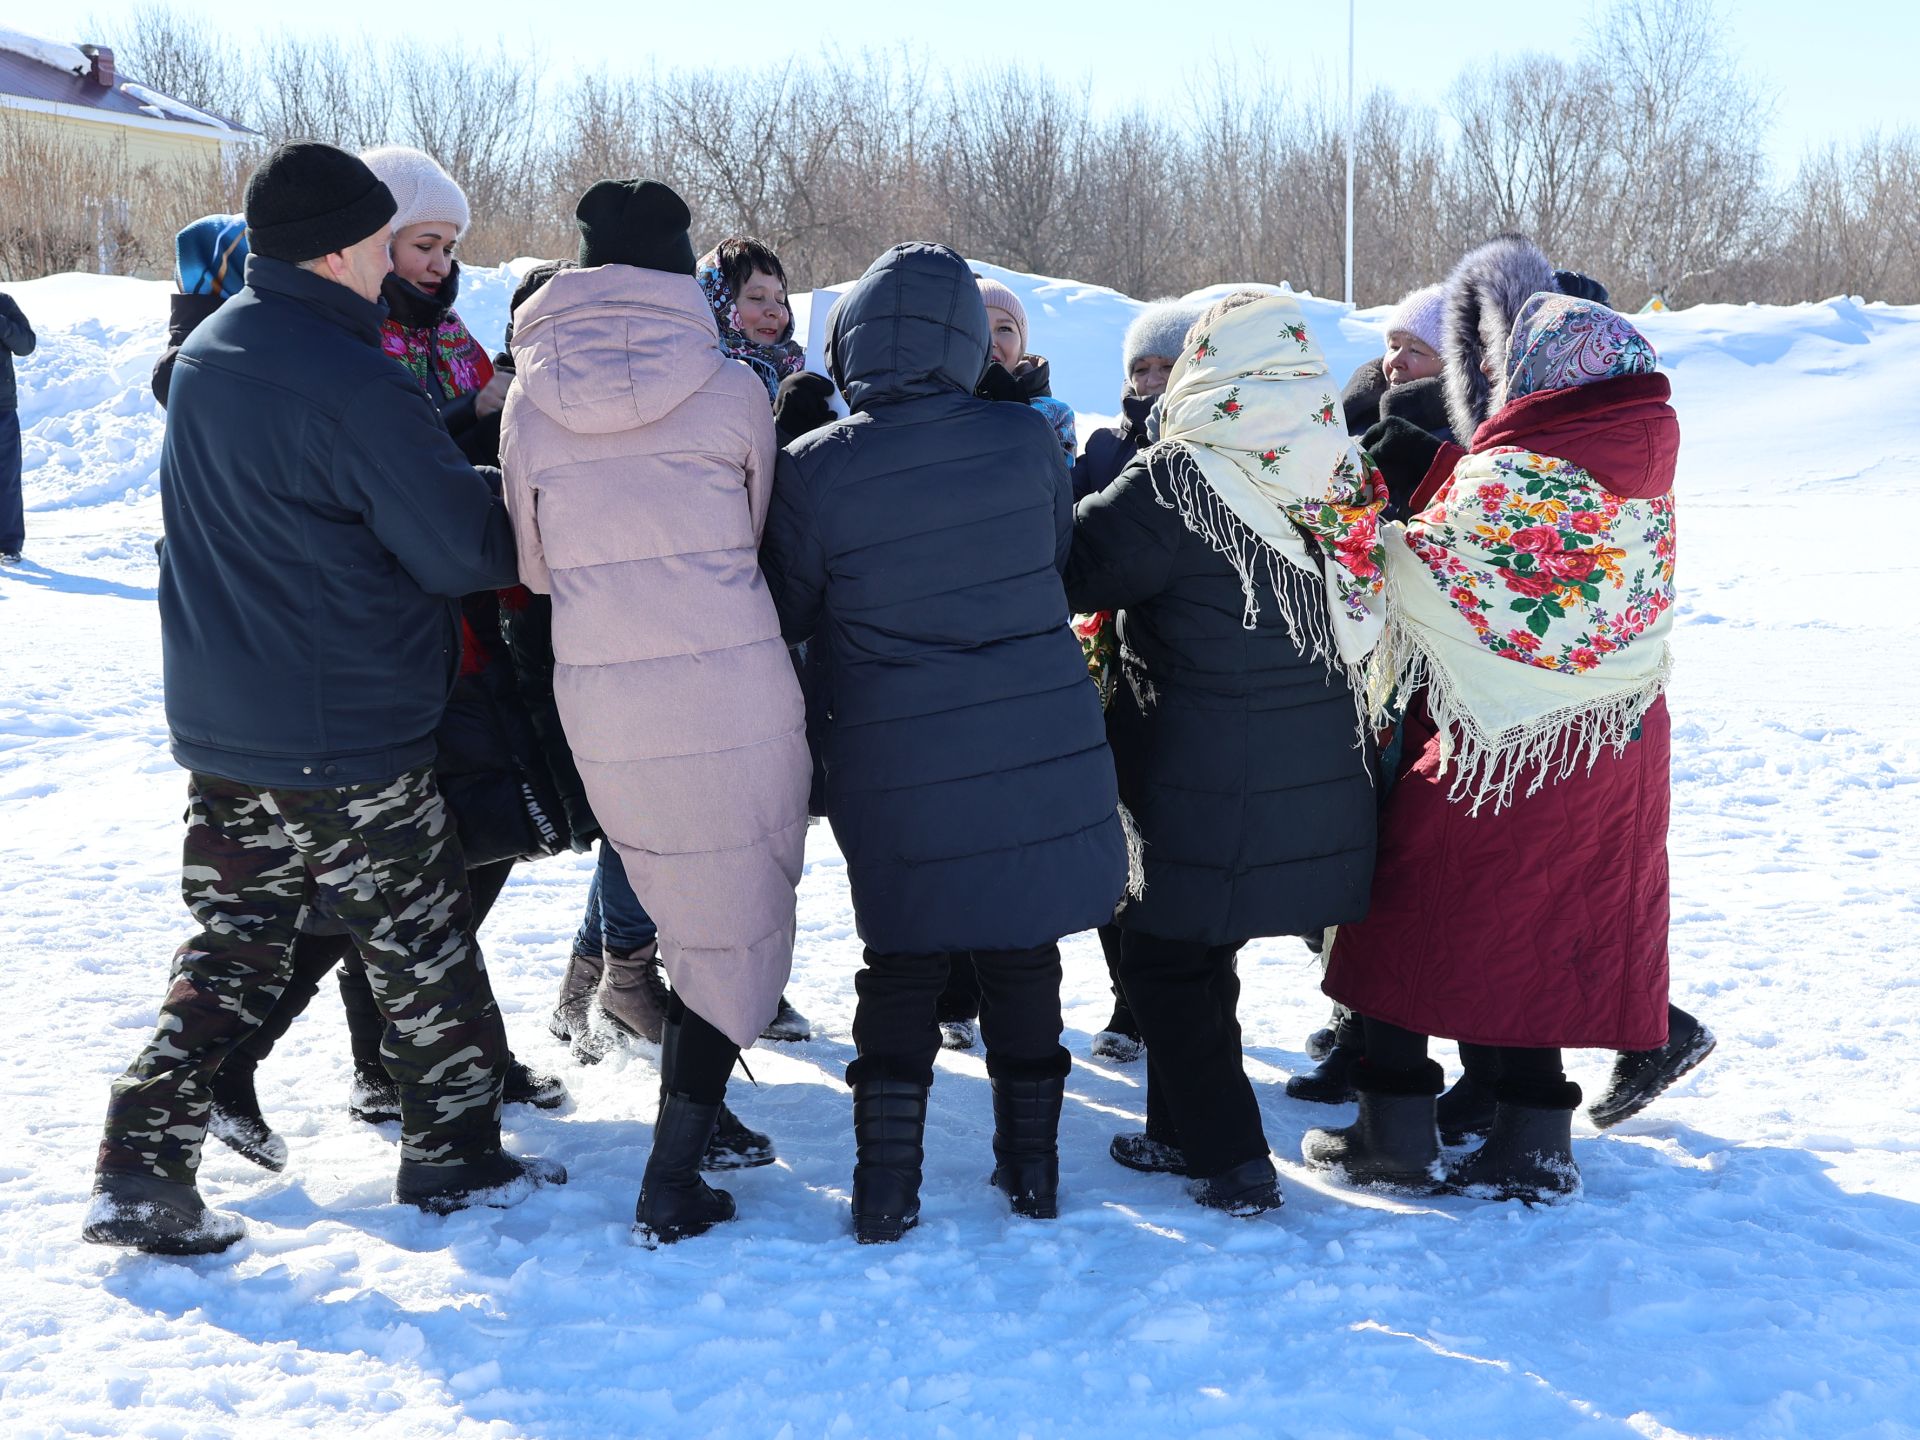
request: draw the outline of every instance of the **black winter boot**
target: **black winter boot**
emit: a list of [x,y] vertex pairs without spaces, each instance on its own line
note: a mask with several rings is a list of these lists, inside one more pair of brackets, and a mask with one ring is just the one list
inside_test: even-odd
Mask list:
[[993,1146],[996,1163],[991,1182],[1007,1195],[1016,1214],[1038,1219],[1057,1218],[1059,1181],[1058,1130],[1064,1095],[1064,1078],[996,1076],[991,1079],[995,1128]]
[[1436,1103],[1435,1117],[1442,1144],[1458,1147],[1487,1134],[1495,1122],[1496,1102],[1495,1085],[1481,1082],[1470,1072],[1464,1072],[1461,1077]]
[[599,985],[604,966],[604,952],[574,950],[570,955],[555,1007],[548,1021],[548,1030],[559,1042],[566,1043],[586,1033],[590,1006]]
[[1117,996],[1111,1015],[1105,1027],[1093,1037],[1090,1049],[1091,1055],[1119,1064],[1131,1063],[1139,1058],[1144,1051],[1144,1040],[1128,1003],[1123,996]]
[[396,1084],[379,1064],[369,1066],[356,1061],[347,1108],[352,1118],[371,1124],[398,1123],[401,1118],[400,1098]]
[[1270,1157],[1262,1155],[1232,1168],[1218,1176],[1190,1181],[1188,1187],[1190,1196],[1202,1206],[1219,1210],[1240,1218],[1249,1218],[1282,1206],[1284,1200],[1277,1183],[1277,1175]]
[[1314,1068],[1288,1078],[1284,1092],[1291,1098],[1311,1103],[1332,1105],[1348,1103],[1356,1098],[1352,1077],[1353,1068],[1365,1055],[1361,1045],[1335,1042]]
[[805,1042],[812,1038],[812,1023],[793,1006],[783,992],[779,999],[776,1014],[763,1030],[761,1038],[778,1042],[792,1043]]
[[720,1105],[715,1131],[706,1148],[701,1164],[703,1171],[721,1171],[754,1168],[772,1164],[778,1159],[774,1144],[768,1135],[751,1129],[724,1102]]
[[476,1206],[504,1209],[519,1205],[544,1185],[565,1185],[568,1173],[561,1163],[536,1157],[520,1157],[497,1147],[471,1160],[451,1165],[436,1165],[408,1160],[400,1162],[393,1199],[440,1216]]
[[1606,1129],[1640,1112],[1707,1058],[1717,1044],[1714,1034],[1694,1017],[1670,1003],[1668,1010],[1669,1036],[1665,1045],[1649,1051],[1619,1051],[1605,1092],[1589,1107],[1588,1116],[1597,1128]]
[[210,1083],[212,1103],[206,1132],[254,1163],[274,1172],[283,1171],[288,1161],[288,1147],[263,1118],[255,1089],[256,1060],[236,1050],[224,1060]]
[[919,1194],[924,1158],[923,1144],[929,1086],[912,1080],[889,1077],[856,1081],[853,1087],[856,1164],[853,1177],[852,1214],[855,1237],[862,1244],[895,1242],[917,1224],[920,1209]]
[[1146,1173],[1166,1173],[1184,1176],[1188,1174],[1186,1155],[1177,1145],[1157,1139],[1146,1133],[1130,1132],[1114,1136],[1109,1148],[1110,1157],[1117,1163],[1127,1168]]
[[565,1084],[558,1076],[534,1070],[516,1057],[511,1056],[503,1077],[502,1104],[527,1104],[539,1109],[554,1109],[564,1104],[570,1097]]
[[1556,1203],[1579,1195],[1581,1178],[1571,1150],[1571,1119],[1583,1096],[1574,1082],[1502,1081],[1495,1086],[1498,1102],[1493,1126],[1485,1144],[1447,1172],[1446,1191],[1484,1199],[1518,1199],[1529,1205]]
[[720,1106],[699,1104],[689,1096],[671,1092],[665,1095],[655,1126],[654,1142],[646,1165],[635,1213],[635,1235],[649,1249],[700,1234],[735,1217],[736,1208],[730,1193],[706,1185],[699,1170],[716,1125]]
[[151,1175],[96,1174],[92,1197],[83,1224],[82,1238],[91,1243],[125,1247],[161,1255],[196,1255],[221,1252],[245,1236],[245,1224],[237,1214],[209,1209],[193,1184],[165,1181]]
[[1348,1184],[1429,1193],[1436,1187],[1439,1150],[1435,1122],[1435,1099],[1444,1086],[1444,1072],[1431,1058],[1408,1070],[1386,1070],[1361,1059],[1352,1069],[1360,1109],[1354,1124],[1339,1129],[1310,1129],[1302,1139],[1302,1156],[1308,1165],[1337,1172]]

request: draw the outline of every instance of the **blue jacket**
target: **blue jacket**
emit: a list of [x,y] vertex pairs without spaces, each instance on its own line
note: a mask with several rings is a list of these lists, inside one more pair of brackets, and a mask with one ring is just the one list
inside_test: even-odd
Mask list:
[[297,266],[254,255],[247,264],[247,287],[195,330],[178,352],[160,467],[165,534],[159,586],[167,715],[176,759],[186,767],[249,784],[320,788],[383,781],[435,759],[434,739],[460,660],[459,596],[516,582],[515,549],[503,502],[453,445],[427,397],[379,345],[383,307]]
[[1046,418],[1033,409],[974,397],[988,350],[986,314],[968,265],[946,247],[920,244],[892,249],[836,305],[830,328],[828,366],[853,415],[804,437],[781,456],[761,560],[789,641],[819,645],[833,702],[823,741],[828,814],[846,859],[859,936],[883,954],[1034,948],[1109,920],[1126,884],[1126,855],[1099,701],[1072,631],[1060,573],[1072,535],[1066,460]]

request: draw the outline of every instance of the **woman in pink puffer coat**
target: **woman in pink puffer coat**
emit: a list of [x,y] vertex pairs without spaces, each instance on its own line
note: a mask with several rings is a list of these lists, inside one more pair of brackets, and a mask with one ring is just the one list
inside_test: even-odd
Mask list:
[[673,986],[662,1049],[662,1105],[635,1215],[642,1238],[652,1244],[698,1233],[734,1215],[732,1198],[702,1182],[699,1169],[735,1059],[772,1017],[790,970],[811,772],[801,696],[756,555],[773,481],[775,435],[764,387],[752,371],[721,353],[712,312],[695,279],[685,202],[660,183],[600,181],[579,202],[580,269],[562,272],[514,313],[515,381],[503,415],[502,459],[524,584],[552,595],[556,703],[593,810],[660,928],[662,961]]

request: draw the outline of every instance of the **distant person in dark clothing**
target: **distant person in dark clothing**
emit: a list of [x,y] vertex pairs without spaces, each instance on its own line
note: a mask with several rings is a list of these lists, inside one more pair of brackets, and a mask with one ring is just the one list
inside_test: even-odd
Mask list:
[[18,564],[24,545],[24,512],[22,478],[22,447],[13,359],[33,353],[38,339],[20,308],[10,296],[0,291],[0,564]]

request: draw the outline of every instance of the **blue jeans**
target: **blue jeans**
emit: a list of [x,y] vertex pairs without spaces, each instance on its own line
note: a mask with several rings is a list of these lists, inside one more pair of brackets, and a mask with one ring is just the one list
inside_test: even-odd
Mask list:
[[604,837],[599,843],[597,866],[589,889],[585,913],[574,943],[574,950],[595,955],[604,949],[625,955],[656,940],[657,927],[638,900],[616,850]]
[[24,524],[22,472],[22,442],[17,409],[0,409],[0,552],[13,553],[24,549]]

